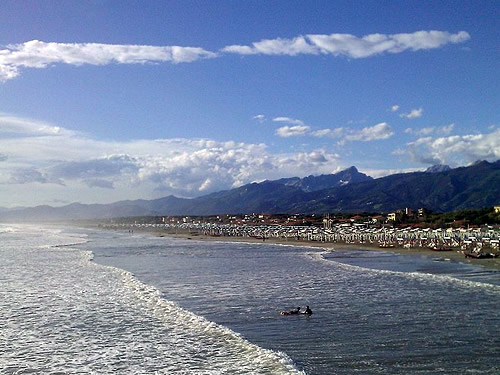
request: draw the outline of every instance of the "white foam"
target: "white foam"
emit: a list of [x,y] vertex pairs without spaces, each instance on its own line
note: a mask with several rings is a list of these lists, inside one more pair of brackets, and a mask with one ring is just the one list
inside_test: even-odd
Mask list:
[[263,367],[267,368],[273,372],[270,373],[280,373],[284,371],[288,373],[304,373],[298,371],[294,366],[290,358],[284,353],[262,348],[247,341],[237,333],[224,326],[217,324],[191,312],[182,308],[175,303],[161,298],[161,292],[152,286],[144,284],[135,278],[130,272],[112,267],[108,267],[121,275],[126,287],[133,292],[138,300],[158,319],[162,321],[167,325],[176,324],[178,329],[183,332],[188,331],[198,337],[209,338],[209,341],[222,343],[226,346],[225,350],[232,349],[245,363],[240,364],[241,373],[254,373],[258,368]]
[[448,275],[442,275],[420,272],[408,272],[388,270],[368,268],[344,263],[331,258],[327,259],[324,256],[326,252],[322,253],[307,253],[316,260],[324,262],[325,261],[334,263],[339,267],[343,269],[367,273],[393,275],[425,281],[432,281],[442,283],[447,283],[458,284],[465,287],[478,288],[483,288],[491,290],[491,291],[500,292],[500,286],[488,283],[481,282],[462,279]]
[[[3,287],[0,291],[0,320],[5,324],[0,333],[0,365],[8,373],[26,372],[47,373],[89,373],[110,374],[119,373],[142,374],[147,373],[170,374],[295,374],[300,373],[286,354],[262,348],[249,342],[240,335],[227,328],[188,311],[162,298],[158,290],[137,280],[130,272],[89,262],[94,254],[60,245],[75,242],[75,238],[59,231],[36,230],[38,237],[33,237],[33,228],[25,228],[12,235],[13,243],[0,243],[0,273]],[[42,247],[44,240],[56,247]]]
[[16,231],[17,230],[13,227],[9,227],[4,225],[0,225],[0,234],[7,233],[11,233]]
[[[481,282],[462,279],[447,275],[441,275],[419,272],[408,272],[388,270],[368,268],[344,263],[330,258],[329,259],[325,259],[324,255],[337,251],[329,247],[320,247],[307,245],[293,244],[273,243],[242,241],[225,241],[221,240],[216,242],[227,244],[260,245],[282,247],[291,247],[305,249],[309,249],[310,251],[303,254],[313,259],[325,262],[331,262],[346,270],[352,270],[360,272],[369,272],[383,274],[391,274],[410,278],[440,282],[444,282],[457,283],[464,286],[490,289],[494,291],[500,291],[500,286],[488,283]],[[174,242],[176,239],[174,236],[173,238]],[[204,241],[196,241],[201,243]]]

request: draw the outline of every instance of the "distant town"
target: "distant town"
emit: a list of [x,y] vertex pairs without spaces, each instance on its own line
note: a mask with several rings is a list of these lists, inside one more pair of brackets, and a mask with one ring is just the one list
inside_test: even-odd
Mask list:
[[434,213],[421,208],[416,210],[407,208],[386,214],[351,214],[301,215],[253,214],[202,216],[166,216],[121,218],[100,221],[99,226],[110,229],[139,230],[157,230],[169,233],[185,233],[195,236],[201,235],[215,237],[238,237],[262,240],[307,241],[374,245],[379,247],[426,248],[437,251],[450,251],[456,249],[463,251],[465,255],[474,258],[496,257],[500,255],[499,243],[500,237],[500,206],[477,210],[458,211],[449,213]]

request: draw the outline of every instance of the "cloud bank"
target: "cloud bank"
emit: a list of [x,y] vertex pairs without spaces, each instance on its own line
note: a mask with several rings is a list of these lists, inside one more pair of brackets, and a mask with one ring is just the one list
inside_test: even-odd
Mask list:
[[366,127],[358,131],[352,131],[345,136],[345,140],[350,141],[362,141],[366,142],[371,141],[388,139],[394,135],[394,132],[390,126],[390,125],[385,122],[383,122],[370,127]]
[[427,136],[434,133],[444,135],[449,135],[453,130],[456,124],[452,123],[451,124],[439,127],[427,127],[419,129],[408,128],[404,130],[405,133],[410,134],[414,134],[418,136]]
[[[93,203],[102,203],[126,199],[155,198],[172,194],[182,197],[192,197],[239,186],[255,181],[285,177],[332,173],[346,166],[337,153],[324,149],[317,149],[310,152],[271,152],[265,144],[252,144],[229,141],[223,142],[206,139],[172,139],[138,140],[124,142],[96,140],[82,134],[47,123],[0,113],[0,196],[7,197],[0,205],[8,205],[9,200],[25,204],[54,203],[54,197],[67,203],[74,201]],[[407,144],[405,149],[400,148],[393,153],[421,164],[447,164],[456,166],[469,164],[479,159],[492,161],[500,159],[500,129],[493,129],[490,133],[437,137],[425,136]],[[343,142],[354,141],[366,142],[391,137],[394,132],[386,122],[357,130],[341,128],[319,130],[306,134],[338,139]],[[433,134],[439,135],[453,128],[449,126],[434,129]],[[383,171],[376,171],[380,175],[388,174]],[[38,192],[34,198],[34,188]]]
[[430,165],[439,164],[446,164],[456,166],[468,164],[481,160],[495,161],[500,159],[500,129],[486,134],[455,135],[453,136],[435,138],[431,137],[424,137],[408,144],[407,152],[411,159],[416,162]]
[[95,202],[97,196],[102,200],[113,201],[121,199],[151,198],[171,194],[183,197],[192,197],[239,186],[255,181],[300,175],[330,173],[340,168],[340,155],[323,150],[308,152],[271,153],[265,144],[253,144],[233,142],[220,142],[208,139],[172,139],[138,140],[127,142],[97,141],[82,134],[59,128],[60,132],[42,131],[38,129],[54,129],[58,127],[43,122],[0,114],[0,129],[8,128],[9,132],[0,132],[0,150],[2,150],[0,168],[0,185],[2,192],[11,194],[29,187],[32,192],[35,185],[40,197],[45,189],[53,195],[55,191],[68,192],[68,200]]
[[450,44],[462,43],[470,39],[470,35],[464,30],[454,34],[444,31],[431,30],[397,34],[371,34],[361,37],[348,34],[311,34],[290,39],[282,38],[261,40],[250,45],[232,45],[224,47],[217,52],[209,51],[200,47],[133,45],[120,45],[97,43],[63,43],[34,40],[18,44],[10,44],[0,50],[0,82],[12,79],[20,75],[21,68],[44,68],[57,64],[66,64],[78,66],[85,65],[132,64],[161,63],[167,62],[175,64],[182,63],[189,63],[202,59],[219,57],[225,54],[254,55],[284,55],[289,56],[306,55],[331,55],[359,59],[388,53],[392,54],[413,51],[435,49]]
[[470,35],[464,31],[453,34],[448,32],[432,30],[388,35],[384,34],[370,34],[359,38],[350,34],[333,34],[327,35],[313,34],[287,39],[280,38],[255,42],[250,45],[234,45],[223,48],[222,52],[244,55],[283,55],[294,56],[302,54],[313,55],[324,55],[343,56],[358,59],[386,53],[400,53],[408,50],[415,51],[439,48],[447,44],[461,43],[470,39]]
[[366,142],[387,139],[393,136],[394,132],[389,124],[385,122],[380,123],[373,126],[367,127],[360,129],[351,129],[342,127],[322,129],[311,131],[310,127],[306,125],[300,120],[293,119],[286,117],[279,117],[272,120],[276,121],[296,124],[292,126],[284,126],[277,129],[275,134],[281,137],[306,136],[311,136],[319,138],[327,137],[334,139],[339,139],[340,144],[341,143],[356,141]]
[[303,136],[307,134],[311,127],[307,126],[295,125],[297,126],[285,126],[281,127],[276,130],[276,135],[286,138],[289,137],[299,136]]
[[66,64],[78,66],[83,65],[134,64],[156,63],[160,62],[183,63],[192,62],[204,58],[212,58],[218,54],[196,47],[164,46],[134,45],[119,45],[92,43],[58,43],[33,40],[20,44],[9,45],[4,49],[0,51],[0,80],[4,81],[17,77],[20,72],[20,68],[44,68],[56,64]]

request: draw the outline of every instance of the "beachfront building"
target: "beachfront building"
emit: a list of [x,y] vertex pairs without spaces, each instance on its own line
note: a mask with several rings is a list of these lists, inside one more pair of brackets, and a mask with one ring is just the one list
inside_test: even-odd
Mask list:
[[387,216],[387,220],[390,221],[396,221],[397,215],[397,213],[395,212],[391,213],[390,212]]
[[387,220],[390,221],[395,221],[403,218],[404,217],[408,217],[406,218],[412,217],[414,216],[413,212],[411,208],[404,208],[388,214],[387,216]]
[[417,212],[419,217],[422,217],[428,214],[428,210],[424,208],[419,208]]
[[331,229],[334,223],[334,220],[330,218],[330,216],[328,213],[327,215],[324,219],[323,217],[323,228],[327,229]]

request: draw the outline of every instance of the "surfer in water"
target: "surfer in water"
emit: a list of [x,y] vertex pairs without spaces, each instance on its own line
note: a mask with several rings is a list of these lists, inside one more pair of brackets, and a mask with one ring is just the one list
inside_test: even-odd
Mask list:
[[302,313],[302,314],[311,315],[312,313],[312,311],[309,306],[306,306],[305,312],[304,310]]
[[294,310],[287,311],[283,311],[279,314],[284,315],[295,315],[300,313],[300,307],[298,307]]

